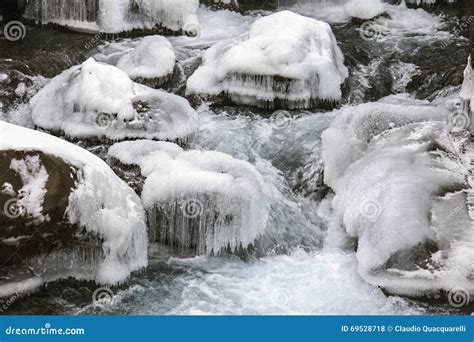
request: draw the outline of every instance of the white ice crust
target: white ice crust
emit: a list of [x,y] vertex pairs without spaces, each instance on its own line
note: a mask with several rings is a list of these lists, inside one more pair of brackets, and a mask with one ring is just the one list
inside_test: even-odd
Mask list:
[[[56,131],[63,131],[66,135],[77,138],[96,137],[100,138],[104,137],[113,140],[120,140],[128,138],[141,138],[165,140],[182,139],[196,132],[198,128],[198,121],[197,114],[191,107],[186,99],[160,90],[155,90],[133,82],[124,71],[110,65],[98,63],[92,57],[81,65],[72,67],[54,78],[30,100],[33,121],[38,126],[45,129]],[[134,107],[133,102],[146,103],[149,108],[140,114]]]
[[[377,283],[398,294],[417,296],[424,293],[441,289],[448,291],[455,286],[463,286],[468,291],[474,291],[472,262],[474,255],[472,223],[468,216],[465,197],[468,171],[460,159],[450,134],[452,128],[448,123],[450,113],[445,109],[431,105],[398,105],[387,103],[369,103],[353,107],[344,108],[328,130],[323,133],[323,157],[325,164],[325,181],[336,192],[333,200],[334,218],[330,228],[331,233],[342,236],[340,243],[344,246],[344,234],[357,240],[357,255],[361,277],[373,283]],[[427,246],[435,246],[436,252],[426,250]]]

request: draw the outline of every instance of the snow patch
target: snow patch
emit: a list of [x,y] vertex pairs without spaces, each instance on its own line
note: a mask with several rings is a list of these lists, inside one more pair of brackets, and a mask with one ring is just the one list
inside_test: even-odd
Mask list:
[[16,172],[20,177],[24,186],[19,190],[17,194],[19,198],[17,203],[18,207],[25,211],[25,214],[33,218],[37,224],[48,218],[42,215],[44,197],[47,192],[45,188],[49,176],[39,157],[37,156],[28,156],[22,160],[13,159],[10,165],[10,169]]

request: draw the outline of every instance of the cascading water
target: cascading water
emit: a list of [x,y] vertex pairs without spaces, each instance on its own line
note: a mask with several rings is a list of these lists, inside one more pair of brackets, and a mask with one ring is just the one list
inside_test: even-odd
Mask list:
[[[58,282],[12,306],[11,313],[22,313],[23,304],[40,314],[46,307],[50,313],[109,314],[399,314],[460,313],[444,304],[429,306],[422,302],[385,294],[376,286],[370,285],[360,277],[354,242],[339,231],[334,230],[333,193],[320,182],[323,176],[321,135],[344,110],[294,110],[271,112],[240,106],[214,106],[204,103],[198,109],[201,128],[188,142],[186,149],[218,151],[250,163],[273,189],[267,227],[259,239],[263,252],[258,259],[250,255],[245,262],[235,255],[215,256],[205,255],[189,258],[177,258],[176,251],[165,244],[172,245],[183,251],[190,245],[198,250],[198,254],[209,254],[203,238],[215,223],[222,227],[239,225],[242,217],[222,215],[207,225],[205,217],[183,217],[181,206],[187,197],[175,197],[172,201],[158,202],[148,208],[148,220],[157,223],[151,227],[153,244],[150,249],[149,266],[145,271],[132,275],[129,283],[112,289],[115,295],[110,305],[92,305],[90,299],[95,285],[78,282]],[[422,10],[414,11],[402,6],[385,5],[390,17],[378,17],[374,22],[388,29],[386,40],[370,41],[361,36],[360,26],[353,23],[338,9],[348,1],[305,1],[305,15],[319,19],[330,18],[347,24],[334,26],[333,30],[349,71],[342,102],[348,112],[356,111],[359,104],[384,99],[387,108],[394,104],[408,110],[421,102],[429,108],[429,100],[437,99],[436,105],[450,107],[451,95],[458,92],[467,55],[462,51],[468,42],[456,34],[457,21],[450,17],[438,17]],[[206,48],[212,44],[245,33],[258,16],[251,12],[245,15],[225,11],[213,12],[201,9],[198,13],[203,30],[200,38],[170,37],[179,64],[188,76],[195,71]],[[213,213],[221,213],[217,204],[232,207],[241,205],[228,198],[228,203],[210,196],[192,195]],[[89,141],[84,146],[104,158],[110,145]],[[115,46],[102,47],[88,54],[124,52]],[[369,118],[356,133],[380,127]],[[430,58],[435,52],[449,57],[449,65],[444,61]],[[9,120],[11,111],[0,108],[1,119]],[[334,155],[340,154],[347,146],[341,143],[334,151]],[[87,253],[76,257],[94,260],[95,256]],[[113,43],[130,47],[130,39]],[[290,9],[303,13],[301,3]],[[439,75],[437,71],[449,68],[449,72]],[[322,4],[328,10],[318,11]],[[131,174],[141,171],[131,168]]]
[[33,0],[27,2],[24,17],[39,24],[54,24],[78,31],[90,32],[119,33],[132,31],[136,29],[143,30],[151,30],[160,28],[176,32],[186,29],[187,25],[197,25],[195,14],[199,4],[198,0],[177,0],[173,1],[167,0],[152,1],[146,0],[77,0]]

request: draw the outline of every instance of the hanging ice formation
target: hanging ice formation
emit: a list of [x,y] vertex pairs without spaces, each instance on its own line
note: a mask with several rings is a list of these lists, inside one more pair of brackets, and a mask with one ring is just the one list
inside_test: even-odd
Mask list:
[[220,253],[222,249],[228,249],[232,252],[249,246],[265,230],[269,214],[271,192],[258,171],[248,162],[236,159],[224,153],[209,151],[185,151],[176,144],[143,140],[139,141],[117,143],[109,149],[109,155],[126,165],[139,165],[142,173],[146,178],[142,194],[142,199],[147,212],[151,240],[171,245],[182,251],[194,250],[198,254]]
[[42,24],[55,24],[75,30],[87,32],[119,33],[135,30],[150,30],[161,28],[175,32],[186,31],[188,26],[197,26],[197,19],[196,14],[199,4],[199,0],[32,0],[27,2],[24,17]]

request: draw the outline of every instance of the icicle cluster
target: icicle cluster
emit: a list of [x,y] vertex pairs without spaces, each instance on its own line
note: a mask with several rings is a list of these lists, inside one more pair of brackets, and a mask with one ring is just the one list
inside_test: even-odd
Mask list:
[[199,0],[92,0],[88,1],[80,0],[32,0],[27,2],[25,17],[43,24],[52,23],[78,30],[111,33],[117,33],[131,31],[135,29],[146,29],[163,28],[177,32],[185,30],[187,26],[196,23],[196,14],[199,4]]
[[142,199],[148,214],[148,222],[152,240],[172,245],[182,250],[191,249],[200,254],[218,253],[223,249],[227,248],[234,251],[241,247],[245,248],[254,241],[264,230],[269,216],[270,192],[261,175],[251,164],[222,153],[209,151],[185,151],[174,143],[143,141],[124,142],[113,145],[109,150],[109,154],[123,163],[139,165],[143,176],[147,177],[143,188]]

